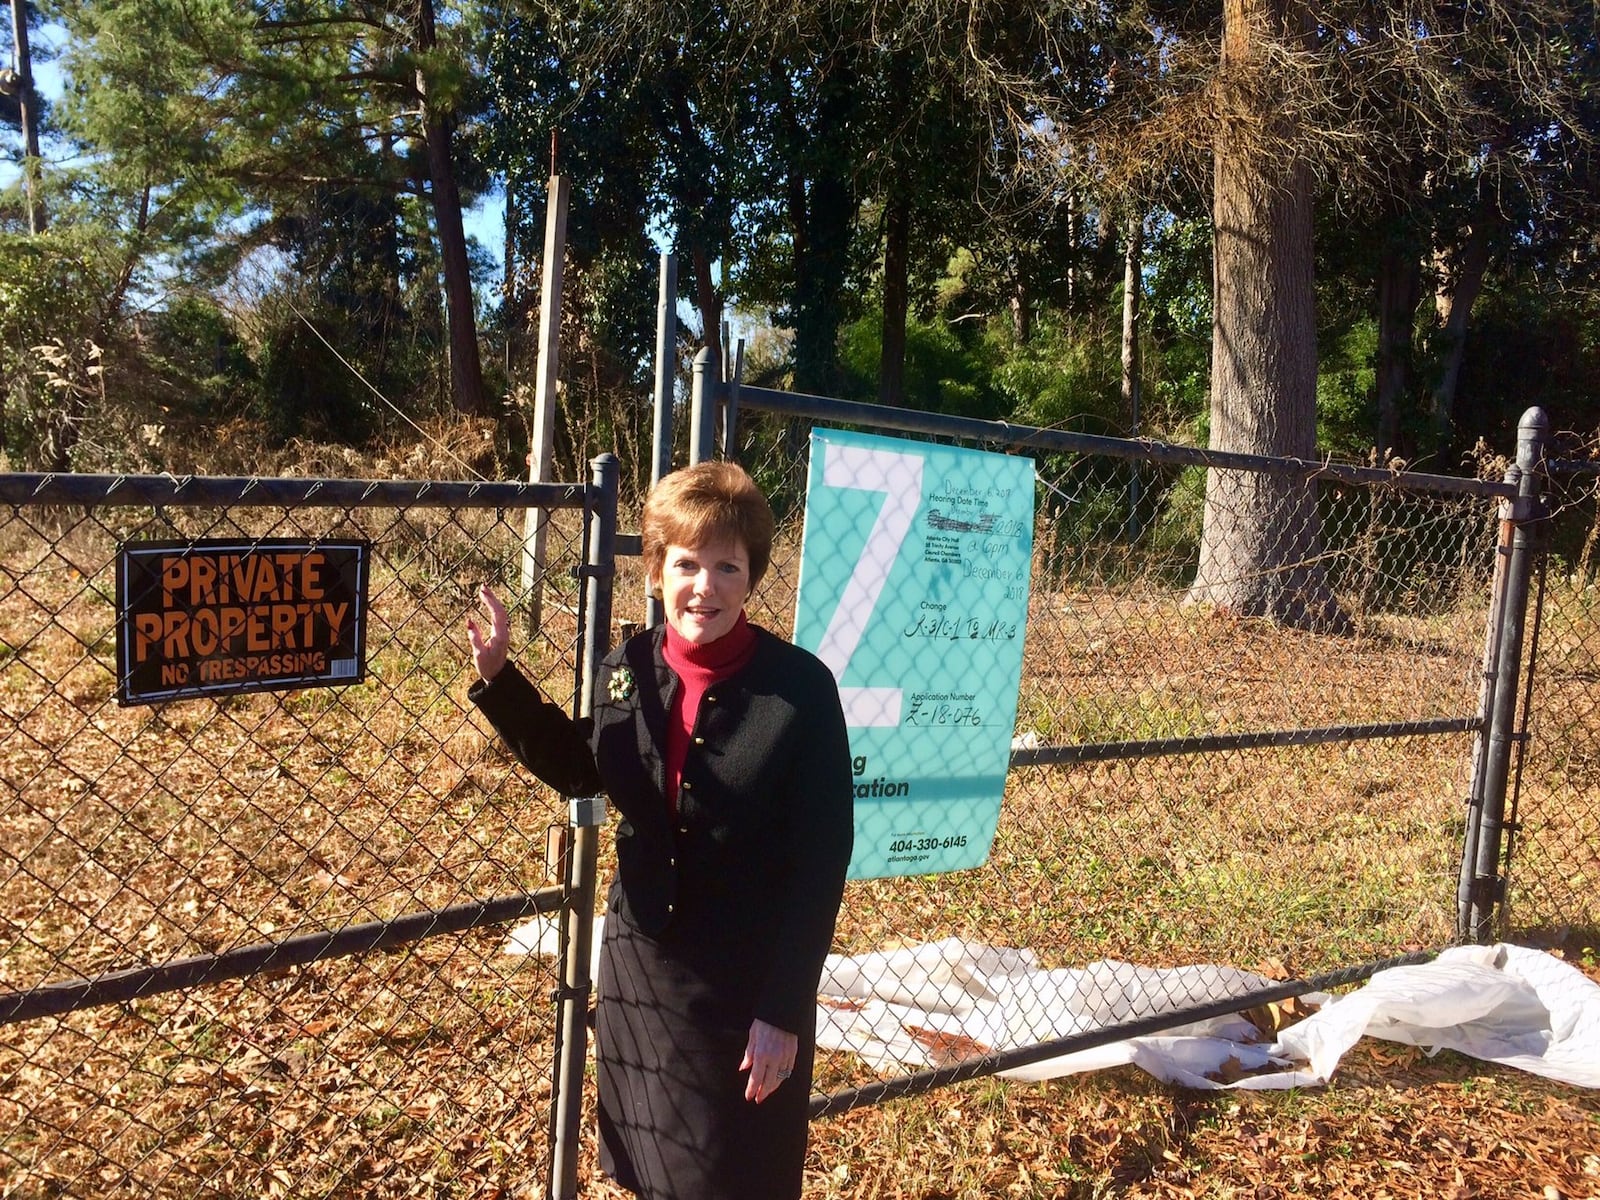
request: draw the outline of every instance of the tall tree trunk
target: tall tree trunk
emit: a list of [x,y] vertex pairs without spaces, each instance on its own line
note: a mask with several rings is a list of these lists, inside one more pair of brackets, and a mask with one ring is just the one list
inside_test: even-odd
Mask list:
[[519,261],[517,241],[518,197],[513,178],[508,174],[505,183],[505,199],[503,229],[503,261],[502,298],[504,334],[504,362],[508,384],[514,381],[520,352],[519,338],[522,333],[518,279]]
[[848,145],[851,134],[848,123],[855,100],[853,70],[836,61],[819,81],[820,96],[814,125],[805,128],[789,94],[789,84],[777,63],[772,65],[777,110],[788,146],[817,148],[803,155],[791,155],[786,179],[785,202],[793,251],[790,317],[794,332],[794,389],[824,396],[834,391],[837,380],[837,340],[842,318],[840,302],[848,272],[851,224],[855,215],[855,194],[836,146]]
[[1407,238],[1396,236],[1387,240],[1380,259],[1377,284],[1378,328],[1376,359],[1377,426],[1375,447],[1382,462],[1397,453],[1409,457],[1413,447],[1401,445],[1401,414],[1410,395],[1415,320],[1421,292],[1421,263],[1418,249]]
[[[460,196],[454,172],[450,118],[431,101],[425,74],[419,67],[415,81],[422,104],[434,215],[444,279],[450,354],[452,400],[457,411],[472,416],[488,415],[489,407],[483,381],[470,270]],[[418,43],[425,53],[436,46],[433,0],[418,0]]]
[[26,204],[29,233],[35,235],[43,232],[46,225],[46,214],[42,195],[41,162],[38,134],[39,107],[32,74],[26,0],[11,0],[15,60],[18,83],[19,120],[24,142],[23,149],[22,180]]
[[1078,260],[1080,241],[1078,226],[1078,209],[1077,192],[1069,189],[1064,199],[1065,218],[1068,230],[1067,267],[1065,274],[1066,306],[1069,322],[1076,322],[1074,308],[1077,300]]
[[[1139,334],[1141,325],[1142,277],[1143,213],[1136,209],[1126,214],[1125,234],[1121,362],[1121,390],[1123,410],[1127,415],[1129,437],[1140,437],[1141,416],[1142,376]],[[1141,472],[1138,460],[1130,460],[1127,531],[1130,543],[1138,538],[1142,529],[1141,506]]]
[[1033,325],[1033,304],[1026,287],[1021,278],[1020,271],[1015,271],[1013,277],[1009,307],[1011,313],[1014,337],[1020,346],[1030,343]]
[[1121,359],[1122,372],[1121,391],[1123,407],[1128,416],[1130,436],[1139,436],[1141,384],[1141,366],[1139,336],[1142,292],[1142,260],[1143,214],[1136,211],[1127,215],[1124,260],[1124,275]]
[[722,323],[724,308],[724,299],[713,278],[714,264],[703,235],[691,235],[689,248],[691,267],[693,272],[697,307],[701,315],[703,328],[702,340],[705,347],[711,351],[711,363],[719,378],[723,369],[724,353],[722,341]]
[[710,350],[713,367],[720,377],[724,361],[722,334],[724,298],[713,276],[715,257],[704,220],[712,208],[712,189],[708,165],[713,157],[697,126],[684,79],[675,75],[670,94],[670,119],[662,125],[663,133],[678,141],[680,162],[688,165],[676,172],[677,199],[681,212],[691,216],[682,229],[692,274],[696,305],[701,317],[703,346]]
[[1489,231],[1493,219],[1488,202],[1482,202],[1464,244],[1437,252],[1435,260],[1439,282],[1436,289],[1437,339],[1441,349],[1441,369],[1432,396],[1432,413],[1436,430],[1442,442],[1447,442],[1453,432],[1455,404],[1471,311],[1481,291],[1489,259]]
[[[1262,153],[1230,123],[1218,132],[1214,155],[1214,298],[1210,449],[1310,459],[1315,451],[1316,324],[1314,307],[1311,178],[1305,163]],[[1342,629],[1346,626],[1318,565],[1321,537],[1313,485],[1289,475],[1215,469],[1208,470],[1198,571],[1188,598],[1242,615],[1271,617],[1298,626]],[[1296,40],[1306,37],[1309,22],[1300,0],[1224,0],[1223,75],[1250,75],[1268,32]],[[1281,117],[1259,109],[1256,117],[1267,125]]]
[[880,362],[879,401],[887,406],[904,404],[904,368],[909,289],[908,284],[910,228],[910,200],[904,192],[897,192],[890,196],[886,214],[882,329]]
[[123,311],[136,269],[144,256],[153,200],[153,185],[147,180],[141,190],[139,203],[116,280],[103,307],[97,315],[93,340],[102,347],[110,340],[113,330],[122,319]]
[[[837,389],[838,334],[842,321],[841,300],[849,267],[850,228],[855,214],[854,193],[840,157],[833,151],[811,155],[811,174],[802,218],[806,227],[805,243],[809,252],[795,261],[794,348],[796,390],[828,396]],[[855,100],[853,72],[837,63],[822,81],[815,128],[810,131],[812,143],[821,148],[846,145],[850,136],[849,117]]]

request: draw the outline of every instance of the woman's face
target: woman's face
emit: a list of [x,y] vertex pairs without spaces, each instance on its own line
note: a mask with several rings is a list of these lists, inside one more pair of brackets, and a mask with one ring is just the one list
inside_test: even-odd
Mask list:
[[714,641],[732,630],[751,591],[748,554],[738,538],[714,539],[693,548],[669,543],[663,560],[661,586],[666,620],[679,636],[691,644],[704,645]]

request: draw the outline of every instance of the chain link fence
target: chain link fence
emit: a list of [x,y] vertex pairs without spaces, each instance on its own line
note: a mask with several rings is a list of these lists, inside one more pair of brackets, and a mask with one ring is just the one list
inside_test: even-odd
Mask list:
[[[32,481],[10,476],[0,497],[0,948],[0,1194],[11,1196],[543,1195],[559,1136],[552,1092],[560,1036],[556,999],[582,1004],[584,972],[564,979],[550,955],[508,954],[507,925],[593,896],[593,837],[564,859],[551,848],[568,810],[509,760],[463,702],[470,671],[460,629],[479,581],[499,581],[523,618],[534,608],[519,587],[527,489],[512,485],[381,485],[319,481]],[[1000,825],[987,866],[955,873],[850,884],[824,989],[815,1115],[1241,1009],[1269,1033],[1272,1003],[1459,940],[1459,883],[1489,666],[1486,638],[1510,484],[1237,459],[1181,448],[952,425],[906,413],[896,433],[1034,457],[1038,469],[1037,516],[1021,696]],[[213,538],[364,539],[372,544],[367,674],[360,684],[122,707],[116,703],[114,567],[119,542]],[[1595,928],[1596,837],[1593,475],[1567,474],[1525,657],[1540,664],[1520,711],[1529,729],[1511,799],[1510,903],[1498,913],[1508,936]],[[783,634],[793,629],[809,427],[850,416],[785,411],[796,399],[745,389],[732,450],[773,499],[780,535],[751,618]],[[516,637],[517,660],[552,698],[577,698],[585,632],[578,578],[590,494],[575,487],[536,496],[551,509],[550,564],[536,631]],[[1231,520],[1256,529],[1254,574],[1207,542]],[[644,618],[637,559],[619,563],[615,617]],[[613,863],[608,837],[597,850],[601,878]],[[1207,494],[1208,470],[1236,476]]]
[[[585,488],[293,481],[7,477],[0,513],[0,984],[0,1196],[270,1197],[537,1194],[547,1171],[557,977],[554,957],[504,954],[508,922],[557,907],[563,892],[546,831],[566,823],[566,805],[523,773],[468,712],[469,660],[461,627],[484,580],[517,597],[526,507],[549,505],[548,577],[540,629],[522,643],[521,662],[553,698],[573,697]],[[119,543],[360,539],[370,543],[365,678],[354,684],[119,706],[115,592]]]
[[[1029,456],[1038,464],[1037,523],[1021,699],[999,829],[987,865],[974,871],[854,882],[847,891],[837,944],[842,961],[822,982],[834,1052],[819,1059],[817,1115],[998,1069],[1036,1070],[1039,1059],[1247,1008],[1271,1041],[1269,1000],[1357,981],[1388,961],[1425,956],[1458,940],[1458,879],[1486,666],[1485,634],[1507,483],[1209,455],[1203,451],[1021,430],[998,438],[987,424],[896,412],[889,433]],[[793,628],[809,428],[816,423],[867,429],[884,410],[742,388],[733,454],[756,476],[779,510],[779,551],[753,618],[781,631]],[[1254,575],[1212,537],[1248,525]]]

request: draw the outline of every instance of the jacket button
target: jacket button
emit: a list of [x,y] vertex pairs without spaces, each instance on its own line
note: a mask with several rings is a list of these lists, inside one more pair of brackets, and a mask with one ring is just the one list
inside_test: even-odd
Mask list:
[[699,745],[704,745],[705,741],[704,737],[700,736],[696,736],[694,739],[694,744]]
[[683,791],[687,791],[692,790],[692,783],[687,780],[683,780],[680,785]]
[[667,903],[666,909],[669,914],[674,911],[674,905],[671,903]]
[[676,858],[669,856],[669,867],[676,867]]
[[716,698],[714,694],[707,694],[704,698],[706,703],[716,703]]
[[679,827],[678,833],[682,834],[687,834],[689,830],[688,826],[684,825]]

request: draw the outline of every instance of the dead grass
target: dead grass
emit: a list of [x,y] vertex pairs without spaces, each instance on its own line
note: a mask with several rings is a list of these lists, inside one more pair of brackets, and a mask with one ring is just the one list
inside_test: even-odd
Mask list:
[[1196,1092],[1165,1086],[1131,1067],[1031,1086],[981,1080],[910,1101],[825,1119],[814,1128],[808,1194],[819,1197],[966,1200],[993,1197],[1352,1197],[1586,1197],[1600,1194],[1600,1098],[1449,1053],[1429,1061],[1417,1050],[1364,1041],[1348,1056],[1329,1088],[1288,1093]]

